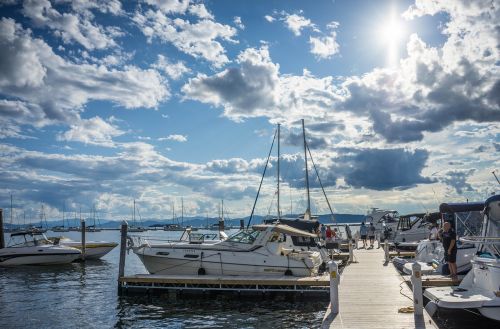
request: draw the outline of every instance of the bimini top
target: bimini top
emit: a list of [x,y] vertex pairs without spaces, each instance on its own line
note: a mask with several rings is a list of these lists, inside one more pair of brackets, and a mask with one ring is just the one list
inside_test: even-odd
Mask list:
[[270,227],[273,227],[273,232],[276,232],[286,234],[291,236],[308,237],[315,238],[318,236],[315,234],[292,227],[288,225],[282,224],[266,225],[268,224],[258,224],[252,226],[253,229],[259,231],[263,231]]
[[27,235],[34,236],[38,235],[42,236],[45,235],[41,232],[39,232],[31,230],[26,230],[24,231],[20,231],[13,233],[10,234],[11,237],[16,236],[20,236]]
[[484,203],[482,202],[472,202],[470,203],[442,203],[439,208],[440,213],[450,213],[463,212],[478,211],[482,211],[484,208]]
[[279,222],[279,223],[287,225],[297,229],[310,232],[314,232],[318,229],[320,224],[319,221],[315,220],[308,220],[297,218],[285,218],[283,217],[278,220],[277,218],[276,218],[265,220],[264,221],[265,224],[271,224]]
[[500,194],[498,195],[494,195],[490,197],[486,200],[484,205],[487,206],[491,203],[496,201],[500,201]]

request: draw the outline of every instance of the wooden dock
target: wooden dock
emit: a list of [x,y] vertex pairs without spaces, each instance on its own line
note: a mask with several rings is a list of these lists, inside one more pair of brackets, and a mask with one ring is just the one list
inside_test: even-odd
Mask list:
[[183,292],[188,291],[191,293],[219,292],[254,293],[260,294],[273,292],[321,295],[328,298],[329,294],[329,279],[328,274],[322,276],[310,277],[301,277],[283,276],[279,277],[257,276],[218,276],[208,275],[202,276],[194,275],[190,276],[168,275],[154,275],[144,274],[140,275],[124,276],[119,279],[120,289],[124,294],[142,292],[150,292],[150,290]]
[[322,322],[322,328],[336,328],[344,329],[351,328],[360,329],[367,328],[371,329],[384,328],[438,328],[424,309],[424,317],[414,316],[413,312],[407,313],[403,312],[409,307],[413,306],[412,293],[402,276],[397,271],[391,263],[384,263],[384,249],[354,249],[355,262],[348,265],[340,276],[339,297],[339,314],[332,314],[330,305]]

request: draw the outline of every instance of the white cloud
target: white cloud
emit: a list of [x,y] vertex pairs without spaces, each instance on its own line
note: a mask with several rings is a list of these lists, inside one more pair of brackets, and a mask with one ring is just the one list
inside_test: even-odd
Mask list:
[[309,42],[311,46],[310,52],[321,59],[326,59],[330,58],[335,54],[339,52],[339,45],[336,41],[336,32],[331,32],[331,36],[317,37],[310,37]]
[[133,19],[150,42],[155,38],[165,42],[170,42],[181,51],[196,58],[202,58],[212,63],[214,66],[219,67],[228,62],[229,60],[225,54],[225,50],[219,41],[238,43],[233,38],[237,33],[236,29],[228,25],[224,25],[209,19],[201,19],[194,23],[180,18],[170,19],[164,12],[148,10],[144,13],[136,12]]
[[159,9],[163,12],[166,13],[173,13],[184,14],[188,8],[190,3],[190,0],[142,0],[142,1]]
[[164,137],[158,138],[158,141],[162,141],[169,140],[179,142],[186,142],[187,140],[187,136],[183,135],[175,134],[173,134],[166,137]]
[[237,16],[236,15],[233,19],[234,24],[239,28],[239,29],[244,30],[245,28],[244,24],[242,22],[241,17]]
[[70,125],[70,129],[56,137],[60,141],[72,141],[79,142],[107,147],[115,147],[115,144],[112,139],[125,133],[117,127],[105,121],[97,116],[89,119],[82,119],[75,123]]
[[284,21],[287,28],[295,34],[295,36],[300,36],[301,34],[301,30],[307,27],[312,28],[316,27],[315,26],[311,21],[311,20],[306,18],[303,16],[295,14],[286,14],[283,18]]
[[187,67],[186,67],[184,63],[180,61],[174,64],[169,62],[169,61],[166,57],[162,55],[158,55],[158,59],[156,63],[151,66],[154,68],[162,71],[172,79],[177,80],[187,73],[192,71]]
[[[69,43],[75,41],[87,49],[91,50],[96,49],[102,49],[116,46],[113,36],[122,36],[121,31],[116,27],[111,27],[107,28],[93,23],[88,15],[82,15],[71,13],[61,13],[53,7],[49,0],[24,0],[22,12],[27,18],[28,16],[36,26],[46,26],[53,30],[55,35],[62,38],[65,43]],[[86,10],[89,12],[87,6]]]
[[271,23],[275,21],[275,18],[269,15],[265,15],[264,17],[267,21]]
[[189,8],[189,12],[194,15],[200,17],[198,18],[207,19],[213,20],[214,18],[214,16],[206,9],[205,5],[201,3],[202,4],[192,5]]
[[57,55],[51,49],[43,40],[32,37],[30,30],[25,30],[11,18],[1,18],[0,23],[0,46],[3,50],[0,55],[0,90],[3,95],[17,101],[4,101],[4,105],[10,109],[3,119],[12,123],[33,125],[39,127],[53,123],[72,123],[79,119],[79,113],[84,105],[91,100],[111,101],[126,108],[155,107],[162,101],[169,97],[169,91],[160,74],[153,69],[143,70],[133,66],[128,66],[124,70],[110,69],[103,65],[81,64],[76,64]]

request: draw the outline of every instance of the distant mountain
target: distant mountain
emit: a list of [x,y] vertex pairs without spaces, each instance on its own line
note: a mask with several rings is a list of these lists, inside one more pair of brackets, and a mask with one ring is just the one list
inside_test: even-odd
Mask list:
[[[218,223],[218,218],[209,218],[196,216],[194,217],[185,217],[183,221],[184,225],[190,225],[194,227],[204,227],[213,225]],[[160,227],[169,224],[181,224],[181,218],[173,222],[172,219],[147,219],[140,221],[136,221],[137,226],[150,227]],[[364,220],[365,215],[353,214],[334,214],[337,223],[358,223]],[[240,227],[240,220],[243,220],[245,225],[247,224],[249,216],[245,217],[239,218],[225,218],[225,227]],[[101,228],[119,228],[121,223],[119,220],[112,220],[102,219],[98,221]],[[332,223],[332,216],[328,214],[319,215],[319,221],[322,223]],[[50,227],[59,226],[63,225],[62,220],[48,220],[46,224]],[[257,215],[252,220],[252,224],[260,224],[265,217]],[[20,225],[11,225],[8,223],[4,223],[4,227],[8,229],[12,227],[17,227]],[[93,224],[93,219],[86,219],[87,226]],[[77,225],[74,219],[70,221],[71,226]],[[31,224],[34,225],[40,225],[39,221]],[[128,221],[129,225],[131,225],[132,221]],[[291,216],[287,215],[287,217],[293,217],[298,215]]]

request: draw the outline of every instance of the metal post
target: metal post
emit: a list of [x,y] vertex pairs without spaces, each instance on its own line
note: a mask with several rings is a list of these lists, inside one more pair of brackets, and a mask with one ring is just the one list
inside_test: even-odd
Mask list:
[[121,291],[120,278],[124,277],[125,265],[126,247],[127,239],[128,223],[124,220],[121,225],[121,231],[120,252],[119,266],[118,283],[118,294],[121,295]]
[[423,315],[423,301],[422,288],[421,267],[418,262],[414,262],[412,266],[412,274],[411,279],[413,292],[414,310],[414,315]]
[[222,219],[220,220],[219,221],[219,232],[223,232],[225,228],[224,225],[224,220]]
[[240,229],[243,230],[245,226],[244,224],[244,220],[242,219],[240,219]]
[[330,297],[331,313],[334,314],[338,314],[339,312],[339,299],[338,290],[339,280],[340,278],[338,272],[338,265],[333,261],[329,261],[328,264],[329,264],[330,280]]
[[390,260],[389,252],[388,241],[386,241],[388,240],[384,241],[384,251],[385,257],[385,261],[387,264]]
[[4,232],[3,227],[3,209],[0,208],[0,248],[5,248]]
[[81,252],[82,253],[81,257],[83,261],[85,261],[86,251],[86,223],[84,219],[82,220],[81,221],[81,241],[82,245]]
[[350,239],[348,244],[349,250],[349,263],[352,263],[354,261],[353,254],[353,245],[351,240]]

